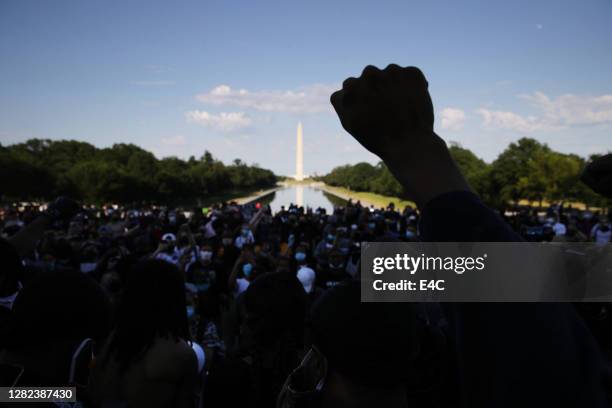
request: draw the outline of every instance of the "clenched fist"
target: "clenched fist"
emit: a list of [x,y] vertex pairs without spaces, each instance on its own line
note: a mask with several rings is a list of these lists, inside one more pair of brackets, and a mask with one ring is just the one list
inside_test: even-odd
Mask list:
[[415,67],[404,68],[391,63],[383,71],[373,66],[367,66],[358,78],[349,78],[344,81],[342,89],[332,94],[331,101],[345,130],[355,137],[365,148],[384,159],[388,154],[396,152],[399,145],[404,145],[417,135],[433,133],[434,118],[432,101],[428,91],[428,83],[421,71]]
[[612,154],[608,154],[598,158],[587,165],[581,176],[581,180],[595,192],[608,198],[612,198]]
[[420,70],[414,67],[401,68],[393,63],[383,70],[367,65],[359,78],[349,78],[344,81],[342,89],[332,94],[331,101],[345,130],[367,149],[381,158],[403,187],[405,191],[420,207],[435,197],[448,192],[471,190],[451,156],[444,141],[433,132],[434,117],[432,102],[428,90],[428,83]]

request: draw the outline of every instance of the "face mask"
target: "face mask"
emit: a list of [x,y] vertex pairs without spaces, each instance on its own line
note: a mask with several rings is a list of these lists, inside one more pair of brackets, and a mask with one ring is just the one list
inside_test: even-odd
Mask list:
[[242,235],[246,237],[247,236],[249,235],[249,229],[243,229],[242,231]]
[[406,238],[410,238],[408,239],[415,237],[415,233],[411,230],[406,230],[405,234]]
[[192,318],[195,312],[194,311],[194,307],[192,306],[187,306],[186,309],[188,319]]
[[335,235],[330,234],[327,236],[327,240],[331,242],[333,241],[335,237],[333,236]]
[[375,229],[376,224],[374,223],[368,223],[368,228],[372,230]]
[[243,273],[246,278],[247,278],[251,275],[253,266],[249,263],[245,263],[242,268]]
[[202,251],[201,256],[203,260],[211,260],[211,259],[213,255],[212,251]]
[[295,255],[295,260],[299,262],[303,262],[306,258],[306,254],[303,252],[297,252]]
[[223,237],[222,242],[224,246],[228,246],[232,244],[232,238],[224,238]]
[[93,271],[96,269],[97,263],[93,262],[94,263],[81,263],[80,266],[80,271],[83,273],[88,273]]
[[357,230],[358,228],[357,224],[352,224],[351,226],[351,230]]

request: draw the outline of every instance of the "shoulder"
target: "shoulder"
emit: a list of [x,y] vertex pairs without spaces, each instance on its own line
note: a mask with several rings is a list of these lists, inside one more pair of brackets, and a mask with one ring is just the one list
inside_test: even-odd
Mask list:
[[178,379],[183,377],[191,372],[197,372],[197,358],[194,352],[188,343],[183,340],[177,340],[166,338],[158,338],[153,345],[147,354],[145,368],[148,375],[152,377],[170,377],[174,379]]

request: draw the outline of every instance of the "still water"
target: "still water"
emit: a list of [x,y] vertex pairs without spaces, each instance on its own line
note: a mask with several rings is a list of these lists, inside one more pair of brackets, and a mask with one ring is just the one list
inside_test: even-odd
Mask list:
[[342,206],[346,204],[346,201],[336,196],[330,194],[314,187],[301,185],[296,185],[279,190],[264,197],[259,201],[263,204],[269,204],[274,213],[280,210],[281,206],[287,207],[292,203],[297,205],[316,209],[320,207],[325,209],[327,213],[332,213],[334,206]]

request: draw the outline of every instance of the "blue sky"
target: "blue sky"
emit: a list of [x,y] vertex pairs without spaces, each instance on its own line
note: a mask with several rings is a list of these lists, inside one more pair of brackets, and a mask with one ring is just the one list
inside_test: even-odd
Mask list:
[[0,0],[0,143],[9,144],[33,138],[79,139],[101,146],[130,141],[154,152],[158,156],[199,157],[206,148],[226,162],[238,157],[288,175],[294,172],[295,131],[298,120],[304,122],[305,172],[322,174],[337,165],[365,160],[377,161],[343,131],[328,102],[328,95],[348,76],[358,75],[367,63],[385,67],[389,62],[419,66],[427,76],[436,111],[436,130],[444,139],[461,143],[489,162],[510,142],[524,136],[533,137],[560,151],[584,155],[612,150],[612,4],[609,0],[581,1],[306,1],[86,1]]

